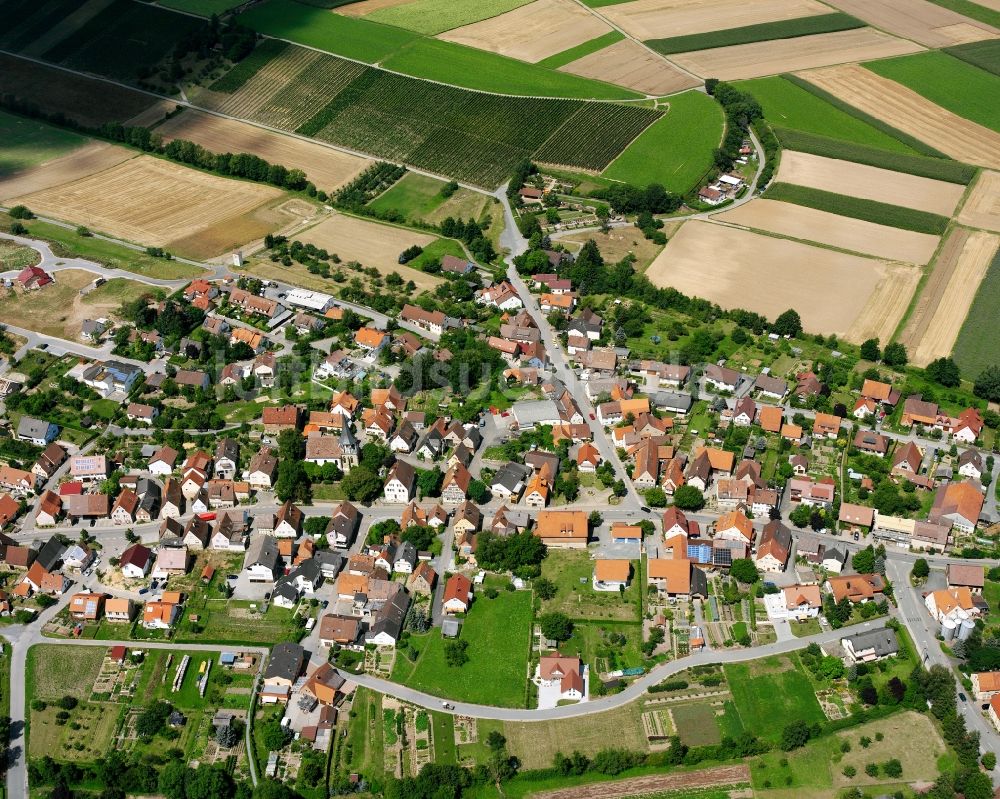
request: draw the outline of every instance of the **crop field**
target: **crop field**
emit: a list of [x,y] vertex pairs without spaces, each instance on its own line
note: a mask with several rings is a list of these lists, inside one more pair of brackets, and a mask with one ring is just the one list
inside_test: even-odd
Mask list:
[[900,84],[882,77],[859,65],[845,65],[824,69],[811,71],[802,75],[806,80],[866,113],[960,161],[992,168],[1000,168],[1000,134],[950,112]]
[[745,3],[738,0],[703,0],[697,3],[690,0],[635,0],[607,7],[600,13],[637,39],[647,40],[698,34],[829,13],[828,7],[814,0],[758,0],[752,3]]
[[797,37],[864,27],[863,21],[842,13],[832,13],[723,29],[716,31],[649,40],[645,43],[665,56],[676,53]]
[[613,30],[606,34],[590,40],[574,47],[554,54],[536,63],[542,66],[557,69],[565,65],[610,46],[624,38],[620,32]]
[[751,202],[719,215],[717,219],[739,225],[888,260],[896,260],[921,265],[930,261],[940,240],[938,236],[899,229],[876,223],[839,215],[824,210],[765,199],[756,199]]
[[440,39],[497,53],[533,63],[583,44],[612,31],[610,26],[571,0],[535,0],[505,13],[454,29],[440,35]]
[[480,219],[492,202],[489,196],[460,187],[451,197],[446,198],[441,193],[445,182],[409,171],[400,181],[368,204],[370,208],[381,211],[395,211],[401,214],[408,220],[436,223],[449,216],[465,219],[469,218]]
[[240,0],[158,0],[159,4],[165,7],[208,17],[214,14],[221,14],[236,6],[241,4]]
[[649,95],[660,96],[671,94],[701,85],[698,80],[684,73],[664,60],[653,55],[634,41],[626,39],[563,66],[560,70],[586,77],[605,80]]
[[[523,98],[476,93],[395,74],[301,48],[287,48],[229,96],[215,89],[210,99],[215,109],[339,145],[491,188],[501,183],[524,158],[550,159],[567,166],[598,170],[604,168],[637,136],[662,114],[656,110],[603,103]],[[300,99],[304,93],[325,98],[327,104],[309,106]],[[303,122],[306,107],[314,114]]]
[[366,159],[296,138],[279,134],[245,123],[195,111],[188,110],[157,127],[156,132],[164,137],[165,142],[177,138],[195,142],[213,152],[237,152],[252,153],[273,163],[303,170],[310,181],[328,193],[349,181],[366,168],[371,163]]
[[1000,77],[940,52],[932,51],[901,58],[869,63],[866,67],[882,77],[890,79],[911,89],[932,102],[958,115],[995,131],[1000,131],[1000,103],[984,102],[983,97],[1000,97]]
[[961,44],[996,37],[1000,31],[927,0],[830,0],[831,5],[846,13],[854,15],[876,27],[901,37],[910,39],[928,47],[942,47]]
[[752,78],[851,62],[896,56],[916,52],[923,49],[911,42],[868,27],[856,29],[766,42],[760,42],[675,54],[670,60],[700,76],[731,80]]
[[13,95],[30,101],[47,112],[60,112],[66,117],[88,126],[95,126],[107,122],[124,122],[148,108],[155,102],[154,98],[127,88],[76,75],[0,52],[0,93]]
[[775,180],[784,183],[801,185],[815,189],[913,209],[943,216],[951,216],[964,195],[965,187],[959,184],[925,178],[868,165],[786,150],[782,154]]
[[282,196],[278,189],[258,184],[232,181],[149,156],[139,156],[109,169],[67,184],[18,198],[37,213],[70,221],[117,237],[152,246],[166,246],[183,237],[225,224]]
[[956,46],[945,49],[949,54],[964,61],[996,75],[1000,75],[1000,39],[989,39],[983,41]]
[[373,11],[365,15],[365,19],[404,28],[428,35],[432,35],[477,22],[484,19],[498,16],[531,2],[531,0],[478,0],[474,3],[449,0],[411,0],[409,2],[397,4]]
[[952,355],[966,377],[974,378],[984,369],[997,363],[996,343],[998,330],[996,310],[1000,303],[1000,252],[994,259],[981,283],[959,333],[953,349]]
[[0,154],[0,176],[16,172],[48,162],[79,148],[88,142],[80,135],[33,120],[0,111],[0,141],[4,142]]
[[[920,276],[920,270],[907,266],[892,267],[880,261],[700,221],[689,221],[673,236],[645,273],[654,285],[673,287],[688,295],[702,297],[727,308],[746,308],[773,318],[790,307],[799,311],[806,331],[853,337],[852,330],[857,319],[877,308],[878,312],[865,323],[888,332],[882,337],[887,339],[903,316]],[[825,298],[823,304],[815,301],[818,295]],[[879,305],[874,305],[873,297],[880,297]]]
[[714,151],[722,137],[724,120],[720,106],[706,95],[696,92],[689,92],[670,98],[670,106],[666,116],[653,124],[641,135],[601,174],[605,177],[638,185],[659,182],[670,191],[683,194],[697,184],[712,166]]
[[969,226],[1000,232],[1000,172],[982,171],[957,217],[958,221]]

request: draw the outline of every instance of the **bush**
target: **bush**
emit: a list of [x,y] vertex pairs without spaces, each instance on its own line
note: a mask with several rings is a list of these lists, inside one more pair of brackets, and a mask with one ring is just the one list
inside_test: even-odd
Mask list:
[[847,778],[852,778],[856,775],[857,771],[855,767],[848,765],[843,768],[842,772]]
[[45,701],[38,699],[32,700],[31,707],[33,711],[40,712],[44,711],[47,707],[47,703]]
[[901,777],[903,771],[901,763],[898,759],[894,758],[885,762],[882,766],[882,770],[886,776],[895,779]]
[[36,216],[26,206],[19,204],[10,208],[8,214],[11,218],[21,220],[28,219],[32,219]]
[[981,760],[983,767],[988,770],[992,770],[995,768],[997,759],[995,753],[988,751],[983,754]]
[[65,710],[70,711],[77,707],[78,701],[75,697],[68,695],[64,695],[58,702],[59,707]]
[[879,773],[879,766],[875,763],[868,763],[865,767],[865,773],[869,776],[873,778],[877,777]]

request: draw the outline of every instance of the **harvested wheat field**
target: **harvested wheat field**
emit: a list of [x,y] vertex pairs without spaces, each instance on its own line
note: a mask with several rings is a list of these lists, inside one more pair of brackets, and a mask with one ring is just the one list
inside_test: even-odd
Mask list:
[[671,55],[671,60],[689,71],[704,77],[715,77],[725,80],[747,79],[849,62],[869,60],[913,53],[924,49],[915,43],[894,37],[872,28],[861,28],[781,40],[758,42]]
[[1000,233],[1000,172],[982,171],[974,185],[964,205],[957,216],[958,221],[969,226],[988,229]]
[[[491,18],[457,28],[440,34],[438,38],[534,63],[610,32],[612,28],[573,0],[534,0],[536,1]],[[607,82],[616,82],[612,77],[603,77]]]
[[[884,262],[702,221],[690,221],[685,223],[647,270],[646,275],[654,285],[673,287],[684,293],[705,298],[727,308],[744,308],[774,318],[789,307],[799,311],[806,331],[844,336],[850,332],[872,296],[888,279],[897,279],[902,268],[919,278],[920,271],[912,267],[891,268]],[[915,278],[905,299],[896,303],[898,307],[884,309],[888,319],[882,324],[891,332],[903,314],[916,283]]]
[[360,2],[354,2],[343,5],[336,8],[336,13],[346,16],[359,17],[382,9],[395,7],[413,1],[411,0],[360,0]]
[[928,280],[901,338],[906,345],[913,363],[923,366],[936,358],[950,354],[981,282],[1000,244],[1000,237],[990,233],[956,228],[951,233],[943,246]]
[[965,187],[961,185],[827,157],[793,151],[783,150],[775,181],[807,186],[821,190],[905,207],[951,217],[965,191]]
[[651,95],[661,96],[678,92],[700,85],[701,81],[683,72],[630,39],[625,39],[563,66],[559,70],[581,76],[609,82]]
[[718,220],[884,259],[922,265],[931,260],[939,242],[938,236],[904,230],[863,220],[847,217],[808,207],[767,199],[755,199],[748,203],[715,217]]
[[371,164],[370,160],[297,138],[272,132],[247,123],[223,118],[197,111],[186,111],[155,129],[167,141],[178,138],[194,142],[213,152],[251,153],[271,162],[303,170],[310,181],[329,193],[349,181]]
[[0,201],[37,192],[77,180],[97,172],[103,171],[135,157],[137,153],[124,147],[103,142],[94,141],[86,144],[70,153],[42,164],[7,175],[0,179]]
[[972,164],[1000,169],[1000,134],[952,113],[896,82],[877,75],[861,66],[852,64],[805,72],[800,76],[858,109],[924,142],[939,151],[957,160]]
[[856,344],[872,338],[888,341],[895,333],[910,303],[919,283],[922,272],[916,268],[899,264],[890,264],[885,267],[884,276],[843,338]]
[[829,0],[831,5],[876,27],[901,37],[913,40],[925,46],[937,48],[997,37],[1000,33],[996,28],[969,18],[927,0]]
[[160,100],[125,122],[124,124],[131,126],[137,126],[152,127],[166,119],[168,114],[178,110],[178,105],[175,101],[169,100]]
[[756,0],[750,3],[743,0],[633,0],[635,1],[600,7],[599,12],[634,37],[642,40],[680,36],[829,13],[829,8],[813,0]]
[[97,231],[146,245],[165,246],[219,225],[229,225],[242,216],[282,197],[282,191],[272,187],[218,177],[150,156],[142,155],[103,171],[60,186],[15,198],[38,213],[87,226]]

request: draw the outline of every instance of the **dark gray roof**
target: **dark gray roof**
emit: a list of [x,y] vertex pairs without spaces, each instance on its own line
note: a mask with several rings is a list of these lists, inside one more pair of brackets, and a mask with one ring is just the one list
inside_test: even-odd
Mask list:
[[898,644],[895,632],[889,628],[881,628],[863,632],[843,639],[850,641],[855,652],[864,650],[873,649],[877,656],[884,657],[895,655],[899,650]]
[[321,577],[321,564],[312,557],[298,564],[288,575],[289,579],[300,577],[313,583],[317,583]]
[[493,478],[492,485],[501,485],[509,491],[514,491],[518,483],[524,481],[527,475],[527,470],[522,465],[511,462],[504,465],[496,472]]
[[691,582],[691,586],[690,590],[692,595],[698,595],[704,598],[709,596],[707,581],[707,577],[705,572],[696,567],[692,567]]
[[321,569],[325,574],[334,576],[342,570],[346,560],[342,554],[326,550],[317,550],[311,560],[315,561],[320,565]]
[[274,645],[264,675],[265,679],[280,678],[293,682],[300,676],[305,660],[305,652],[302,646],[291,642]]
[[217,461],[224,458],[228,459],[238,464],[240,448],[238,442],[229,438],[224,438],[219,441],[216,447],[215,454],[215,458]]
[[260,565],[270,568],[273,572],[278,568],[280,557],[277,544],[274,538],[268,535],[257,535],[251,538],[246,557],[246,566]]
[[396,550],[394,564],[401,561],[408,563],[411,567],[415,565],[417,561],[417,551],[414,545],[408,541],[403,541]]
[[693,399],[690,394],[676,392],[658,391],[653,396],[653,402],[655,406],[669,410],[680,410],[686,412],[692,407]]
[[377,612],[365,638],[369,639],[384,631],[394,639],[398,639],[401,634],[405,617],[410,603],[409,595],[405,591],[401,590],[395,593],[391,599],[382,606]]
[[292,574],[281,578],[275,583],[272,596],[275,598],[282,597],[287,599],[292,602],[297,601],[299,593],[291,581]]
[[63,555],[65,548],[56,536],[52,536],[39,550],[35,561],[46,571],[50,572],[54,570],[55,566]]
[[50,423],[47,421],[26,416],[22,416],[18,425],[18,436],[23,438],[40,439],[47,439]]

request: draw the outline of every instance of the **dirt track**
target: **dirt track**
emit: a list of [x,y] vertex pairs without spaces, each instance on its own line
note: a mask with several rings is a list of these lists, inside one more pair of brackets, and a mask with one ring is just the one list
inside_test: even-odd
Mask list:
[[1000,172],[983,171],[974,185],[965,203],[957,217],[959,222],[972,226],[1000,232]]
[[655,56],[632,40],[626,39],[561,67],[561,71],[609,82],[652,95],[664,95],[678,92],[702,84],[698,80],[680,71],[662,59]]
[[792,71],[907,54],[923,50],[912,42],[897,38],[871,28],[860,28],[851,30],[704,50],[672,55],[671,60],[688,70],[703,77],[715,77],[726,80],[744,79],[772,75]]
[[788,150],[784,150],[775,180],[814,188],[835,193],[897,205],[947,216],[951,215],[964,194],[965,186],[856,163]]
[[831,5],[872,25],[904,38],[910,39],[929,47],[944,47],[996,37],[1000,33],[997,29],[925,0],[829,0]]
[[636,38],[641,40],[679,36],[828,13],[828,7],[813,0],[756,0],[749,2],[742,0],[633,0],[635,1],[601,7],[598,12]]
[[685,773],[659,774],[608,782],[600,782],[589,785],[581,785],[570,788],[528,794],[531,799],[619,799],[686,789],[699,789],[716,786],[733,785],[750,782],[750,769],[746,764],[732,766],[720,767]]
[[963,118],[943,108],[896,82],[879,76],[859,65],[851,64],[801,73],[801,77],[859,109],[920,140],[951,157],[964,162],[994,168],[1000,168],[1000,134]]

